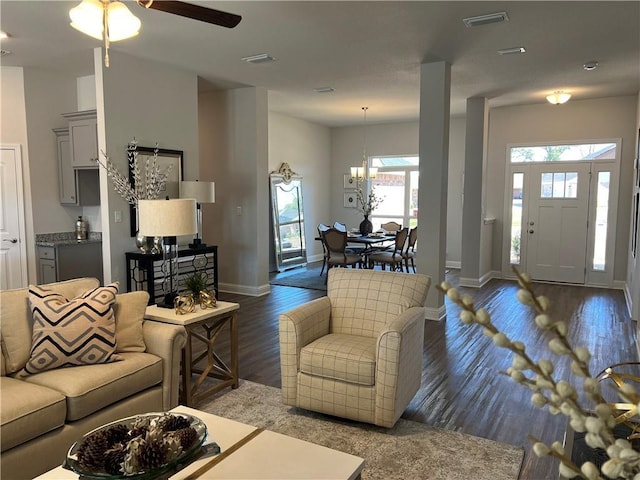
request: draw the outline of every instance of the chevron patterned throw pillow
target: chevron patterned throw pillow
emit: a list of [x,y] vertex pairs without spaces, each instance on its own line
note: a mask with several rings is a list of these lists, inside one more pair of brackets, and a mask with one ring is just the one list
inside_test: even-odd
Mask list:
[[112,307],[115,302],[118,289],[118,282],[90,290],[80,296],[70,300],[50,289],[37,286],[29,286],[28,297],[34,323],[30,357],[25,366],[16,376],[21,377],[63,367],[104,363],[121,360],[116,354],[115,319]]

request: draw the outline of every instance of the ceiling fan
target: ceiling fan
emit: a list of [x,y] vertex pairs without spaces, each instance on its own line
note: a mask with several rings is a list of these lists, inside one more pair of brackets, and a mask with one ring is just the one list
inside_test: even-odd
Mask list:
[[156,1],[152,0],[135,0],[139,5],[144,7],[186,17],[197,20],[229,28],[234,28],[241,21],[242,17],[238,15],[214,9],[208,8],[198,5],[181,1],[176,1],[160,0]]
[[[118,0],[82,0],[80,4],[70,10],[71,26],[76,29],[92,37],[100,40],[104,39],[105,45],[105,66],[109,67],[109,59],[108,52],[110,42],[117,41],[132,37],[138,34],[141,24],[140,20],[132,14],[124,3]],[[228,28],[233,28],[238,25],[242,18],[242,16],[181,1],[159,0],[136,0],[137,4],[145,8],[161,11]]]

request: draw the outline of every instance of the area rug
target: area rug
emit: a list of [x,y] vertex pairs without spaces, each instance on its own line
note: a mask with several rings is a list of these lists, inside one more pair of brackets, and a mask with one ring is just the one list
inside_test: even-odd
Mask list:
[[281,404],[280,389],[242,380],[239,387],[200,403],[197,408],[207,412],[352,454],[366,459],[361,479],[392,480],[426,479],[459,480],[513,480],[518,478],[524,452],[522,448],[402,419],[391,430],[310,412]]
[[281,273],[269,281],[271,285],[280,285],[319,290],[326,290],[326,271],[320,276],[321,262],[318,266],[310,265],[298,269],[294,269],[289,272]]

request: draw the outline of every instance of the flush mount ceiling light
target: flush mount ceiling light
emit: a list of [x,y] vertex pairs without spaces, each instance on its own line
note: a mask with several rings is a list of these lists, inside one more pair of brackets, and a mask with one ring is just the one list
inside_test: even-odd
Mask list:
[[556,105],[559,104],[563,104],[567,102],[571,97],[571,94],[561,91],[555,91],[555,92],[551,94],[546,96],[547,101],[552,104]]
[[494,23],[498,23],[509,20],[507,13],[504,11],[499,12],[476,16],[465,18],[461,21],[468,27],[472,27],[484,25]]
[[83,0],[80,4],[69,11],[72,27],[83,33],[99,40],[104,38],[105,48],[105,66],[109,68],[109,43],[130,38],[138,34],[141,24],[140,20],[120,1],[100,0]]
[[514,47],[498,50],[498,54],[503,55],[517,54],[526,53],[526,49],[524,47],[520,46],[521,47]]
[[254,64],[265,63],[271,62],[276,60],[276,58],[268,54],[264,53],[263,54],[259,54],[245,57],[241,58],[248,63]]
[[598,62],[594,60],[586,62],[583,65],[583,69],[589,71],[595,70],[598,66]]
[[336,90],[332,87],[328,86],[324,87],[319,87],[312,89],[317,93],[329,93],[334,91]]
[[0,31],[0,39],[5,39],[9,38],[10,35],[7,33],[3,31]]

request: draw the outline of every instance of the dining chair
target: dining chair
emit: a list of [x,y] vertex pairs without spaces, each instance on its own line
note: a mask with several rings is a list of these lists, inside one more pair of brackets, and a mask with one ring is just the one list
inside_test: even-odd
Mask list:
[[[347,246],[346,251],[348,253],[361,255],[363,252],[365,248],[362,246],[357,246],[349,245],[351,246]],[[333,225],[333,228],[341,232],[347,232],[347,229],[346,224],[341,223],[336,221]]]
[[346,250],[348,238],[346,231],[342,232],[334,228],[330,228],[322,233],[322,237],[327,249],[327,272],[331,268],[337,266],[347,267],[352,265],[352,269],[355,265],[362,266],[362,255],[349,253]]
[[387,263],[390,267],[390,270],[394,271],[395,270],[403,271],[403,249],[408,236],[408,226],[396,232],[395,242],[393,250],[372,253],[368,257],[368,264],[375,268],[375,263],[380,263],[383,270],[385,270]]
[[324,232],[331,228],[331,227],[325,224],[321,223],[317,227],[318,235],[321,241],[323,252],[323,262],[320,274],[322,277],[324,269],[327,264],[327,260],[328,256],[327,248],[325,244],[323,236],[323,232]]
[[394,221],[390,221],[381,225],[381,228],[386,232],[396,232],[402,229],[402,225]]
[[409,271],[409,261],[411,262],[411,266],[413,270],[413,273],[416,273],[415,262],[414,264],[415,252],[415,247],[417,240],[417,226],[410,230],[406,247],[402,255],[405,265],[407,274]]

